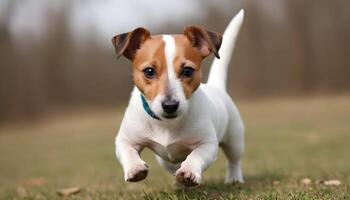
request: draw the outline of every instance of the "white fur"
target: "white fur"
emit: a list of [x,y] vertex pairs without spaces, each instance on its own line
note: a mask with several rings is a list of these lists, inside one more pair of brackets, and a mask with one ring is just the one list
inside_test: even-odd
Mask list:
[[176,54],[176,50],[175,39],[170,35],[163,35],[163,40],[165,43],[165,54],[167,66],[168,72],[168,78],[170,83],[174,82],[177,79],[174,68],[173,63],[174,58]]
[[[165,43],[165,53],[168,65],[169,81],[174,81],[172,95],[180,100],[180,104],[186,104],[186,109],[179,118],[168,120],[157,120],[150,117],[143,109],[140,97],[140,91],[135,87],[132,93],[130,101],[128,106],[115,142],[116,146],[116,155],[122,165],[124,172],[126,181],[139,181],[134,177],[139,177],[148,169],[144,161],[140,158],[139,154],[144,147],[148,147],[157,154],[157,159],[161,165],[165,167],[168,171],[176,175],[177,180],[181,183],[189,182],[193,185],[198,185],[201,181],[201,173],[210,166],[209,165],[215,161],[219,145],[221,146],[228,159],[228,167],[225,182],[230,183],[235,181],[243,182],[243,178],[240,165],[240,158],[243,152],[244,146],[244,126],[237,108],[225,90],[225,83],[218,83],[227,80],[225,79],[214,78],[206,84],[201,84],[199,88],[194,92],[190,100],[184,100],[182,87],[178,88],[176,75],[171,72],[173,69],[172,62],[174,58],[175,44],[174,39],[170,36],[162,36]],[[235,43],[225,44],[225,42],[232,41],[224,38],[235,37],[238,31],[233,31],[228,29],[239,29],[241,23],[230,23],[224,35],[223,46],[229,46]],[[164,97],[160,95],[153,102],[149,102],[151,107],[156,114],[160,114],[160,102]],[[232,21],[242,18],[242,14],[238,14]],[[227,68],[220,66],[214,66],[221,70],[227,70]],[[231,57],[224,56],[225,61]],[[225,74],[227,72],[221,72],[217,74]]]
[[228,67],[230,63],[232,53],[234,50],[236,40],[244,18],[244,10],[241,10],[231,21],[226,29],[224,33],[223,38],[222,44],[219,51],[220,59],[215,58],[212,64],[208,79],[208,84],[215,85],[222,88],[226,89],[226,84]]
[[[174,58],[176,54],[176,50],[175,39],[170,35],[163,35],[163,40],[165,43],[165,55],[167,66],[168,83],[167,94],[174,100],[178,101],[179,103],[179,107],[176,112],[177,115],[181,115],[187,111],[188,105],[182,86],[182,84],[180,80],[176,75],[175,69],[173,63]],[[151,102],[148,102],[153,112],[158,116],[164,120],[168,120],[167,119],[162,117],[163,113],[163,108],[162,110],[161,102],[167,97],[163,94],[158,94],[155,99]]]

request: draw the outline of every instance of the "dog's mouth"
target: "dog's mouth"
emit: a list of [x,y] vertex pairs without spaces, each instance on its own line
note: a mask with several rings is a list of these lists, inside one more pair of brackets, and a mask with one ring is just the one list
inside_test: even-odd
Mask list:
[[174,119],[178,117],[178,115],[176,114],[163,114],[162,117],[166,119]]

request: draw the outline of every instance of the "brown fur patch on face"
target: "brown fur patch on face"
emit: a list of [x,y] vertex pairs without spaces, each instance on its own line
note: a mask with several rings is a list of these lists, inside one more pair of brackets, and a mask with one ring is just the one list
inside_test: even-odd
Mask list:
[[[199,86],[201,82],[202,73],[201,70],[201,63],[203,59],[203,58],[198,51],[198,50],[193,47],[187,37],[183,35],[172,35],[175,39],[176,47],[176,55],[173,64],[175,68],[175,71],[178,76],[181,80],[186,99],[189,99]],[[194,71],[192,77],[181,77],[181,73],[184,67],[190,67],[194,69]]]
[[[136,53],[135,57],[133,61],[133,74],[134,82],[137,88],[144,94],[147,99],[152,101],[158,94],[162,94],[166,89],[168,81],[167,70],[166,62],[164,52],[165,42],[163,41],[161,36],[153,36],[152,38],[147,40]],[[154,78],[150,79],[145,76],[143,70],[147,68],[147,67],[151,67],[155,70],[156,74]]]
[[[133,61],[133,76],[136,87],[144,94],[147,99],[152,101],[159,94],[167,94],[168,84],[169,84],[167,66],[164,48],[166,47],[161,35],[159,36],[152,36],[150,39],[146,40],[137,52]],[[201,70],[201,63],[203,59],[197,49],[193,47],[187,37],[183,35],[171,35],[175,38],[176,54],[173,63],[176,76],[181,80],[184,93],[187,100],[191,97],[193,93],[199,86],[201,82],[202,73]],[[184,67],[193,67],[194,72],[192,77],[182,77],[181,73]],[[155,70],[156,74],[154,78],[150,79],[146,77],[143,70],[148,67],[151,67]]]

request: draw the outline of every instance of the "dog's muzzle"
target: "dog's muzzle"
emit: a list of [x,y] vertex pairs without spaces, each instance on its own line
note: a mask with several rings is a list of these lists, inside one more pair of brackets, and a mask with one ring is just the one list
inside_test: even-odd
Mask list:
[[179,101],[175,100],[163,100],[161,104],[162,108],[166,115],[164,117],[168,118],[172,118],[176,117],[175,113],[177,110],[179,106]]

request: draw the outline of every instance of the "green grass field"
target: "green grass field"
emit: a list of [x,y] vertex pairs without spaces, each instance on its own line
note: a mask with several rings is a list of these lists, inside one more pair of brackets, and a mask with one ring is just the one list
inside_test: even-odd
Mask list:
[[[174,185],[174,178],[157,164],[151,152],[147,150],[141,154],[150,166],[150,171],[146,180],[139,183],[128,184],[124,183],[121,168],[114,155],[114,138],[123,113],[117,109],[108,109],[96,111],[84,111],[67,113],[29,122],[14,122],[10,124],[3,124],[0,128],[0,199],[350,199],[350,96],[295,99],[276,99],[247,101],[237,101],[246,125],[246,152],[243,159],[243,167],[246,183],[242,185],[223,185],[226,161],[221,152],[217,161],[204,173],[202,186],[191,190],[178,189]],[[80,193],[66,197],[57,196],[57,190],[77,186],[83,188]],[[341,180],[340,186],[327,186],[316,181],[335,179]],[[312,184],[304,185],[300,182],[304,177],[312,180]]]

